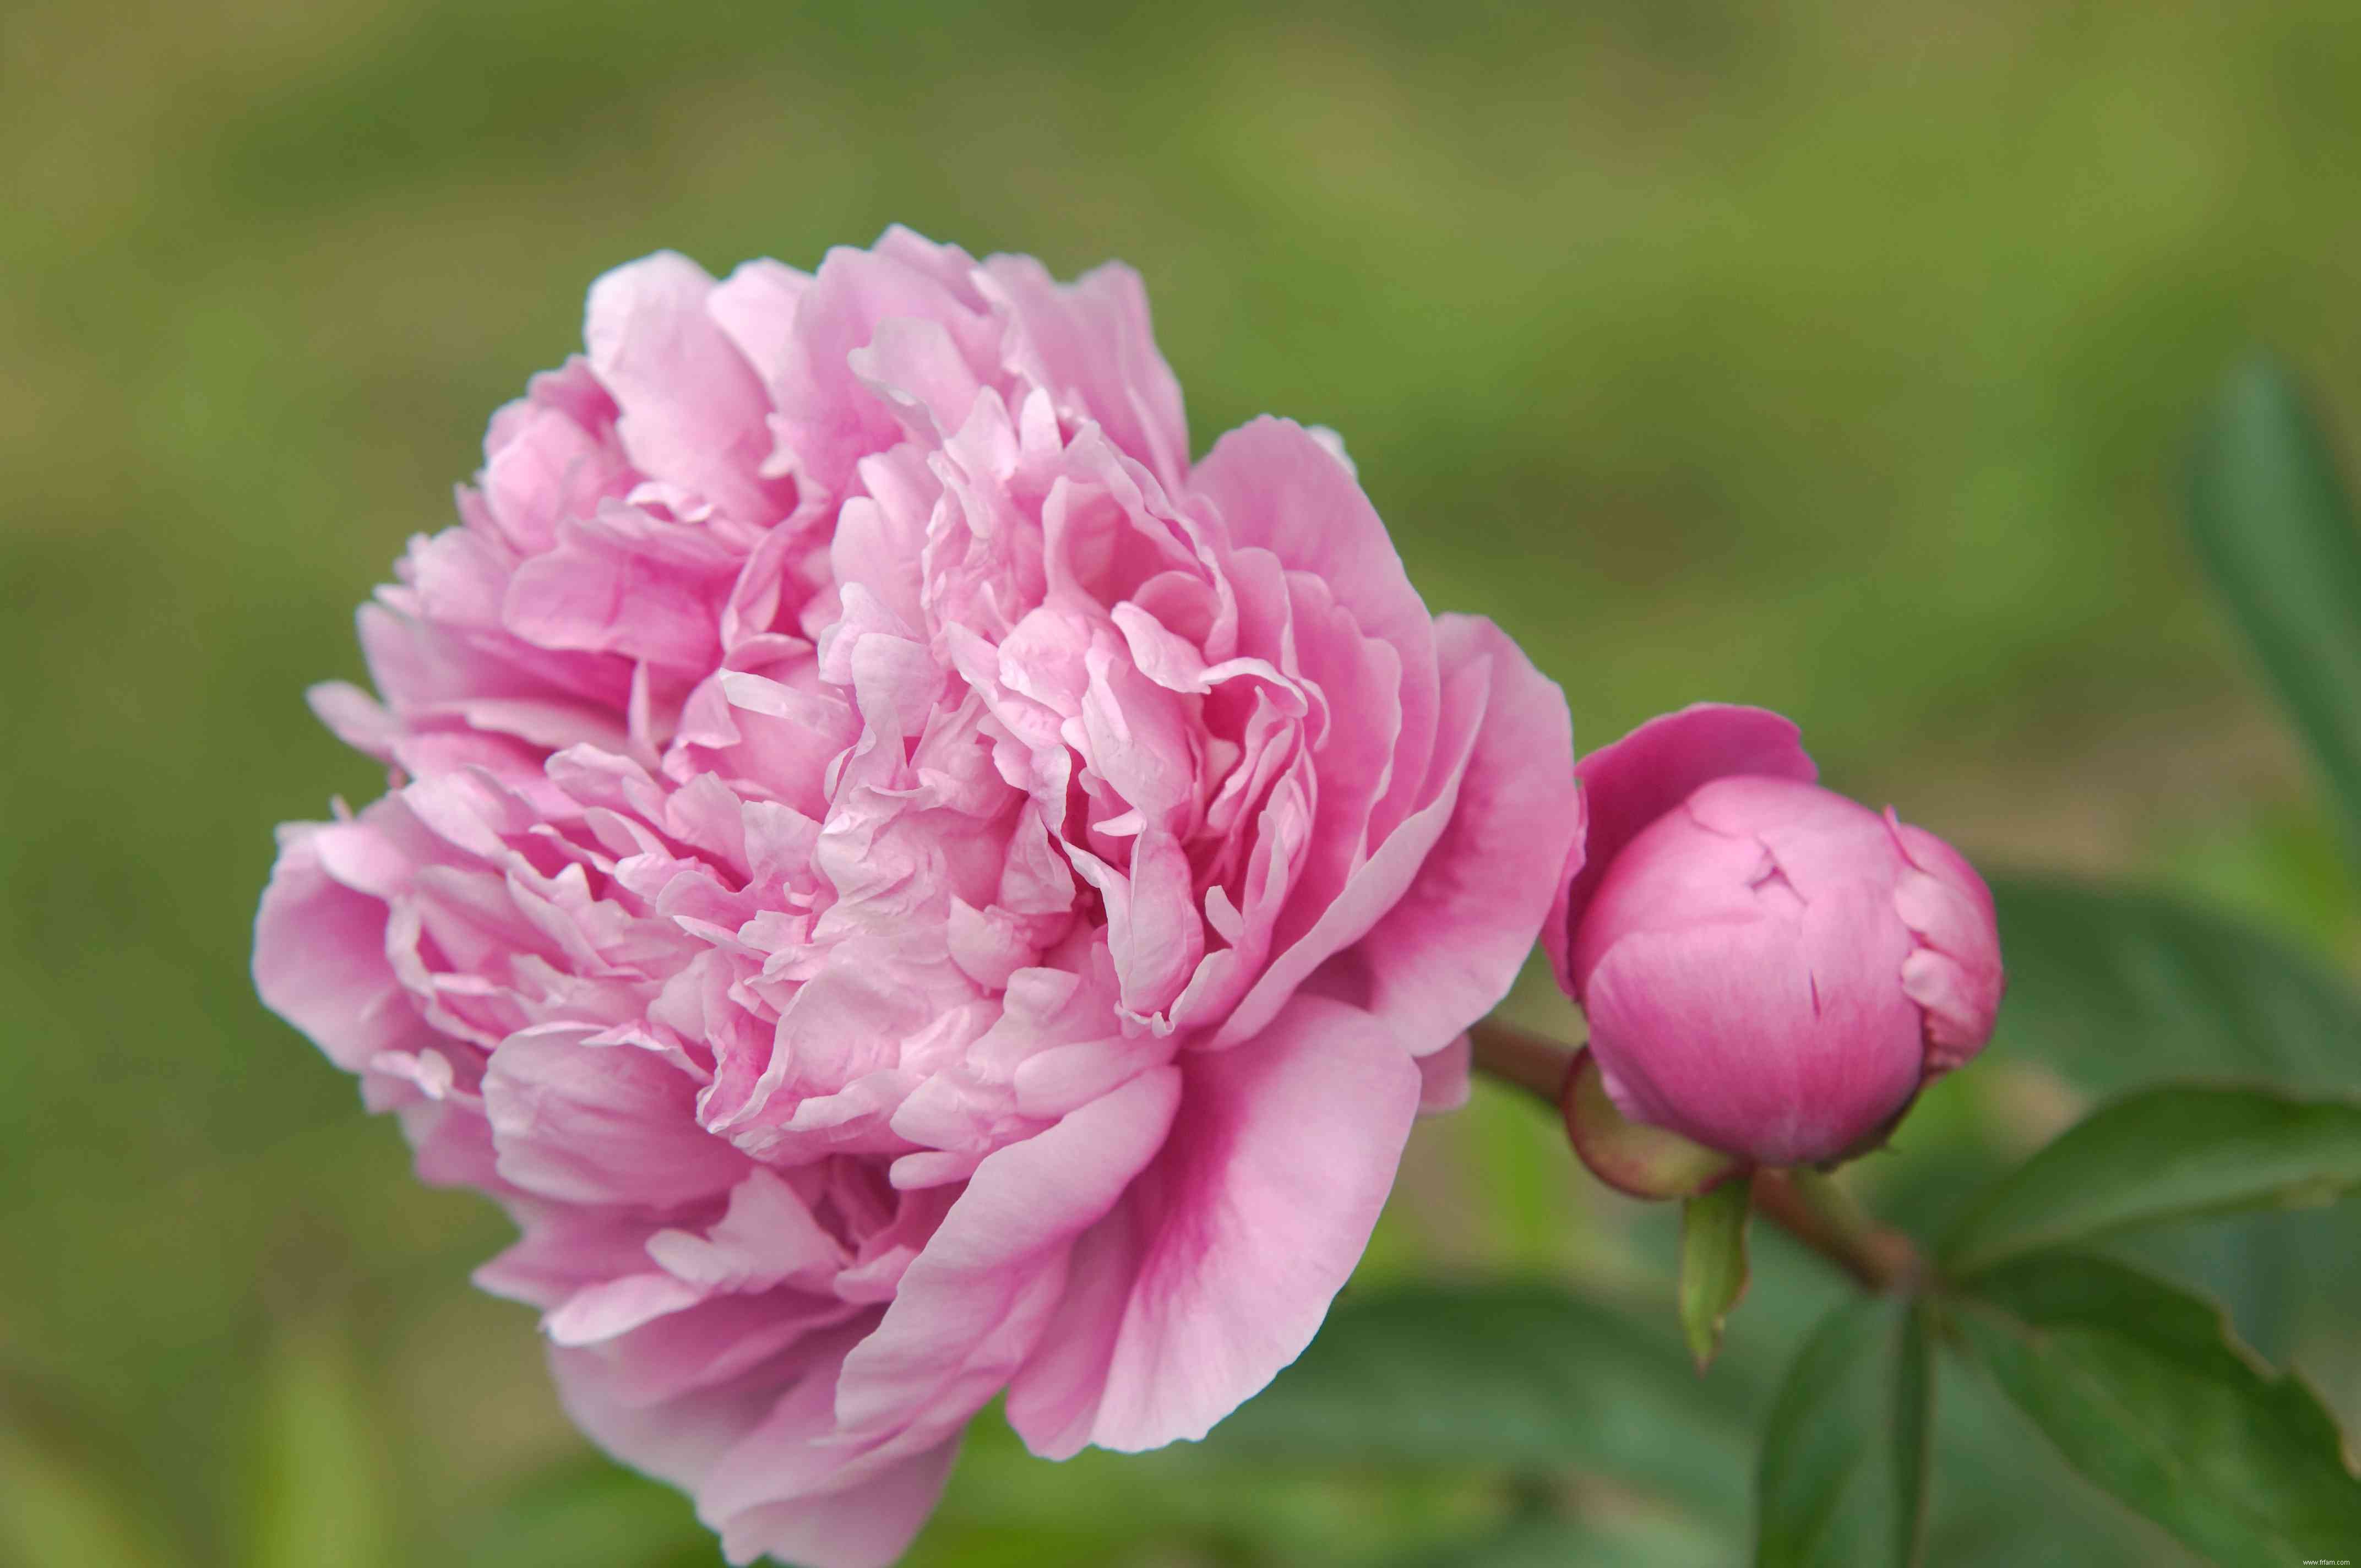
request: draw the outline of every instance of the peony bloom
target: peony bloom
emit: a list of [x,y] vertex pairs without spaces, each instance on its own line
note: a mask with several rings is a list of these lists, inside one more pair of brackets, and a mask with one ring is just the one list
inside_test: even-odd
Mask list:
[[566,1407],[613,1454],[692,1491],[729,1554],[853,1568],[895,1559],[933,1505],[965,1421],[993,1397],[1038,1454],[1196,1439],[1302,1350],[1366,1245],[1414,1114],[1465,1092],[1466,1028],[1503,994],[1541,924],[1577,811],[1564,699],[1487,620],[1428,614],[1334,440],[1272,419],[1233,432],[1192,466],[1178,385],[1155,346],[1137,277],[1111,266],[1064,287],[1027,258],[973,258],[898,229],[807,274],[758,260],[721,280],[664,253],[606,275],[589,293],[586,350],[495,417],[457,527],[418,540],[358,624],[378,697],[335,684],[312,694],[324,721],[391,770],[390,792],[356,815],[288,827],[258,921],[255,976],[263,998],[404,1123],[424,1179],[483,1188],[522,1228],[478,1281],[540,1309]]
[[1792,722],[1759,709],[1704,704],[1652,721],[1579,763],[1588,826],[1544,935],[1562,985],[1586,1009],[1603,1088],[1622,1116],[1762,1165],[1834,1160],[1881,1136],[1929,1080],[1972,1058],[1991,1033],[2004,982],[1993,899],[1965,859],[1935,836],[1820,788]]

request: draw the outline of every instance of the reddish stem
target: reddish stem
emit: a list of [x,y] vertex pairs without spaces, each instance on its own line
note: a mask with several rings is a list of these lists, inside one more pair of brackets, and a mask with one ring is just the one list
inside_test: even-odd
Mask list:
[[[1806,1167],[1790,1170],[1758,1170],[1753,1177],[1753,1209],[1872,1291],[1915,1288],[1925,1268],[1915,1245],[1904,1234],[1878,1224],[1829,1179]],[[1469,1030],[1476,1068],[1488,1075],[1530,1092],[1563,1116],[1563,1093],[1575,1056],[1573,1047],[1536,1033],[1487,1018]]]
[[1788,1171],[1763,1169],[1755,1173],[1752,1195],[1754,1209],[1873,1292],[1915,1288],[1925,1270],[1915,1244],[1901,1232],[1876,1224],[1833,1181],[1806,1167]]

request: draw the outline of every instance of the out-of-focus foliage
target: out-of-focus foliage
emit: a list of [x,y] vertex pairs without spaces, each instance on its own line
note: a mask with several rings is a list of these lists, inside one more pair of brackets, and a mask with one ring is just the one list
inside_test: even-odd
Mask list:
[[2212,577],[2296,720],[2344,817],[2349,850],[2361,856],[2361,532],[2326,439],[2281,366],[2259,357],[2230,378],[2216,404],[2192,463],[2189,510],[2194,541]]
[[136,1473],[124,1453],[108,1452],[50,1401],[27,1385],[0,1383],[0,1563],[75,1563],[84,1568],[181,1568],[185,1559],[165,1541],[149,1506],[136,1486]]
[[[2174,520],[2184,443],[2224,365],[2258,337],[2290,350],[2353,429],[2361,12],[2332,0],[2274,6],[1626,0],[1604,6],[845,5],[757,8],[631,0],[224,0],[134,9],[35,0],[0,24],[0,1360],[30,1370],[71,1420],[0,1421],[0,1558],[241,1564],[388,1508],[382,1563],[634,1568],[713,1560],[678,1498],[587,1459],[543,1385],[530,1317],[465,1286],[504,1227],[472,1200],[417,1189],[392,1126],[363,1123],[347,1082],[252,1002],[244,962],[271,824],[381,786],[308,719],[302,685],[358,672],[348,615],[412,531],[442,527],[490,409],[575,343],[582,289],[598,269],[664,245],[719,267],[757,253],[801,263],[898,220],[972,247],[1034,250],[1068,273],[1113,254],[1143,268],[1201,444],[1265,408],[1339,428],[1431,601],[1497,615],[1567,687],[1585,747],[1694,696],[1763,702],[1797,716],[1831,780],[1995,859],[2151,875],[2276,924],[2312,977],[2264,1004],[2237,997],[2246,938],[2166,905],[2130,936],[2078,919],[2069,894],[2016,893],[2003,912],[2018,996],[1983,1064],[1929,1091],[1897,1151],[1856,1172],[1880,1210],[1928,1226],[2098,1097],[2167,1068],[2349,1087],[2355,899],[2291,742],[2202,594]],[[987,1418],[914,1561],[964,1565],[1734,1561],[1748,1535],[1742,1448],[1721,1511],[1654,1492],[1598,1453],[1561,1469],[1257,1449],[1250,1422],[1192,1451],[1039,1464]],[[1585,1184],[1541,1114],[1488,1092],[1422,1133],[1356,1294],[1442,1269],[1510,1273],[1598,1299],[1668,1300],[1674,1221]],[[2025,1472],[2028,1428],[1975,1377],[1950,1377],[1937,1404],[1927,1560],[1948,1564],[2169,1563],[2178,1549],[2064,1473]],[[2344,1211],[2231,1221],[2129,1249],[2147,1266],[2222,1294],[2258,1350],[2302,1367],[2349,1423],[2361,1408],[2351,1295],[2296,1268],[2361,1258]],[[1712,1376],[1758,1431],[1790,1352],[1840,1292],[1776,1237],[1757,1234],[1752,1288]],[[2074,942],[2114,945],[2116,984],[2041,967]],[[1646,1407],[1608,1381],[1587,1413],[1608,1432]],[[357,1455],[329,1497],[305,1476]],[[1565,1023],[1538,988],[1520,1015]]]

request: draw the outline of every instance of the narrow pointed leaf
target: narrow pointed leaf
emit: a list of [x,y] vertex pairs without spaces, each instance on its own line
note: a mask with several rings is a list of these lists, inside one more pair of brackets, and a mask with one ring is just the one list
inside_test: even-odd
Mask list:
[[2219,395],[2201,438],[2191,478],[2189,518],[2199,557],[2304,737],[2345,818],[2348,847],[2361,853],[2361,534],[2325,433],[2290,373],[2274,359],[2259,356],[2235,370]]
[[2020,1256],[1978,1276],[1952,1314],[1974,1359],[2082,1475],[2191,1548],[2224,1563],[2293,1563],[2349,1555],[2361,1539],[2361,1493],[2338,1431],[2316,1396],[2297,1378],[2261,1367],[2227,1336],[2221,1312],[2197,1298],[2108,1258],[2064,1251]]
[[1792,1365],[1766,1427],[1757,1476],[1757,1568],[1909,1568],[1919,1562],[1929,1480],[1933,1387],[1931,1343],[1925,1305],[1889,1298],[1865,1298],[1840,1303],[1815,1328]]
[[1677,1307],[1686,1343],[1700,1372],[1708,1367],[1717,1353],[1727,1314],[1744,1292],[1748,1276],[1744,1233],[1751,1205],[1751,1184],[1742,1179],[1732,1179],[1683,1203]]
[[2092,1113],[1991,1188],[1954,1231],[1943,1249],[1944,1265],[1955,1273],[1969,1274],[2015,1255],[2141,1226],[2252,1209],[2298,1206],[2329,1201],[2361,1183],[2361,1103],[2303,1100],[2268,1090],[2175,1085],[2135,1093]]
[[243,1561],[253,1568],[313,1568],[330,1562],[346,1568],[376,1568],[397,1561],[396,1517],[390,1470],[382,1437],[386,1425],[346,1345],[325,1323],[293,1328],[275,1341],[262,1368],[262,1398],[249,1548]]

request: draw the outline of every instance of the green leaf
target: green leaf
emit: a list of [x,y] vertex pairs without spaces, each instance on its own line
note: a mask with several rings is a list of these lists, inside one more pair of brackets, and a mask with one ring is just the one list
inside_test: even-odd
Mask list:
[[1892,1409],[1892,1513],[1888,1536],[1896,1568],[1914,1568],[1924,1553],[1933,1464],[1934,1362],[1933,1303],[1923,1298],[1909,1303],[1904,1312],[1896,1347]]
[[2361,855],[2361,535],[2323,428],[2287,369],[2260,356],[2234,371],[2217,399],[2198,445],[2191,479],[2189,518],[2199,556],[2310,747],[2346,823],[2348,848]]
[[1748,1448],[1746,1387],[1727,1377],[1700,1382],[1670,1336],[1604,1306],[1537,1282],[1458,1286],[1420,1285],[1341,1299],[1305,1354],[1217,1429],[1204,1446],[1210,1458],[1270,1455],[1292,1461],[1588,1468],[1687,1505],[1705,1518],[1734,1520]]
[[[2204,1568],[2204,1561],[2153,1525],[2129,1516],[2118,1503],[2062,1462],[1996,1385],[1956,1354],[1944,1358],[1941,1395],[1937,1412],[1937,1446],[1941,1481],[1932,1498],[1924,1561],[1933,1568]],[[1958,1340],[1953,1326],[1937,1337]]]
[[386,1425],[345,1343],[329,1324],[321,1321],[288,1329],[274,1341],[264,1363],[252,1516],[249,1523],[248,1568],[313,1568],[331,1562],[344,1568],[373,1568],[396,1562],[397,1515],[382,1434]]
[[1993,881],[2010,982],[1995,1047],[2030,1051],[2053,1064],[2081,1088],[2105,1093],[2152,1081],[2161,1074],[2235,1072],[2340,1092],[2352,1082],[2354,1041],[2361,1038],[2361,1003],[2346,982],[2315,957],[2244,921],[2192,907],[2169,897],[2055,879],[2001,877]]
[[1929,1482],[1933,1381],[1927,1305],[1892,1298],[1863,1298],[1841,1303],[1821,1321],[1794,1361],[1764,1431],[1757,1478],[1757,1568],[1847,1568],[1883,1563],[1906,1568],[1920,1561]]
[[2069,1251],[2024,1255],[1978,1276],[1953,1315],[1974,1358],[2084,1476],[2193,1549],[2228,1565],[2348,1556],[2361,1539],[2361,1485],[2350,1472],[2339,1433],[2318,1398],[2299,1379],[2260,1367],[2227,1337],[2220,1312],[2195,1297],[2109,1259]]
[[2243,1210],[2322,1203],[2361,1182],[2361,1105],[2341,1102],[2308,1102],[2267,1090],[2174,1085],[2135,1093],[2089,1115],[1989,1190],[1946,1242],[1942,1258],[1951,1272],[1969,1273],[2022,1254],[2140,1226]]
[[1745,1290],[1748,1274],[1744,1235],[1752,1201],[1751,1183],[1742,1179],[1732,1179],[1701,1195],[1685,1200],[1681,1224],[1678,1310],[1686,1341],[1700,1373],[1708,1368],[1718,1351],[1727,1314]]

